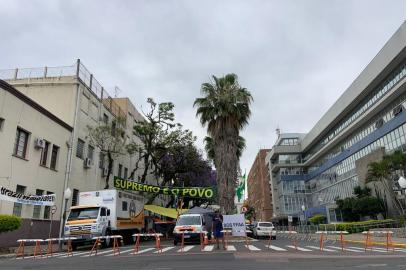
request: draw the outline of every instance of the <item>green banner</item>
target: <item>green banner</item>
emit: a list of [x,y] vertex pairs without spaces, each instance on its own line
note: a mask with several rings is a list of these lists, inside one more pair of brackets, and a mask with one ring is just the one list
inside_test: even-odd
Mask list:
[[152,193],[168,195],[173,195],[183,197],[198,198],[211,199],[214,194],[212,187],[164,187],[135,182],[130,180],[125,180],[118,177],[114,177],[114,188],[132,191],[136,191]]

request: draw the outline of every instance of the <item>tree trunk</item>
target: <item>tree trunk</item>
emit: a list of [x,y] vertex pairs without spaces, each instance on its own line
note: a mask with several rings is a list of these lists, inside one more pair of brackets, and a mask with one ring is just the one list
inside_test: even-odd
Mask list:
[[234,207],[235,185],[237,178],[238,159],[237,154],[238,131],[230,127],[223,127],[219,132],[219,134],[215,134],[214,140],[215,144],[216,167],[217,173],[219,203],[221,212],[225,214],[232,214],[234,211]]
[[109,152],[107,153],[108,159],[108,171],[107,175],[105,179],[105,189],[109,189],[109,180],[112,170],[113,163],[113,159],[111,153]]

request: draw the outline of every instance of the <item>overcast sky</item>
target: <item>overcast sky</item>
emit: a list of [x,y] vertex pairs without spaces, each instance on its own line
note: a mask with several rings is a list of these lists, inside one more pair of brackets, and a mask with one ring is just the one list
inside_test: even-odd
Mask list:
[[307,1],[303,0],[291,1],[223,1],[217,0],[163,1],[83,1],[34,1],[0,0],[0,69],[20,67],[55,66],[72,65],[78,57],[109,92],[114,95],[113,87],[118,86],[122,91],[118,96],[128,96],[138,108],[145,105],[146,97],[152,97],[160,102],[171,101],[175,103],[177,120],[198,135],[198,146],[203,147],[202,140],[206,133],[195,116],[195,110],[192,106],[194,99],[200,95],[200,85],[209,80],[212,74],[219,76],[232,72],[238,74],[241,85],[249,89],[254,99],[250,123],[242,133],[248,143],[241,161],[241,168],[249,171],[258,150],[272,146],[276,139],[275,129],[279,126],[282,132],[308,132],[327,110],[378,52],[406,18],[406,1],[360,1]]

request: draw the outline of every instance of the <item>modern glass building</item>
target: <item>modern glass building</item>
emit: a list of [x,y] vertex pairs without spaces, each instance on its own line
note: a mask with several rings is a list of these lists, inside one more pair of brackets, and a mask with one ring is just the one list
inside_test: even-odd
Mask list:
[[327,215],[329,221],[340,221],[340,216],[334,209],[336,199],[352,196],[354,187],[360,184],[365,176],[360,173],[366,167],[361,161],[377,151],[388,153],[398,149],[406,151],[406,21],[397,31],[350,86],[317,123],[307,134],[280,134],[278,139],[272,150],[267,156],[267,160],[271,177],[270,182],[274,200],[274,217],[283,219],[289,215],[297,216],[310,216],[316,213],[322,213]]

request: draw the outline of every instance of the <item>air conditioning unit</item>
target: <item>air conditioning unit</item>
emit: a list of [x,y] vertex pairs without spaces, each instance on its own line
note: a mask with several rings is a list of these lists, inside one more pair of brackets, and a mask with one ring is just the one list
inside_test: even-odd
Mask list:
[[40,138],[36,138],[35,141],[35,148],[44,148],[46,143],[46,141],[45,140]]
[[84,168],[90,168],[92,165],[92,160],[90,158],[86,158],[84,161]]
[[107,176],[108,172],[108,168],[103,168],[102,175],[103,176]]

